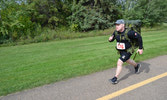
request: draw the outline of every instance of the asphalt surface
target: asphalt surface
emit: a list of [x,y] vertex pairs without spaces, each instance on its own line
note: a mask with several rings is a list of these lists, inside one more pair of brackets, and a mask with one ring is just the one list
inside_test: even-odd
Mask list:
[[[114,68],[110,69],[84,76],[74,78],[64,81],[57,82],[53,84],[46,85],[32,89],[7,95],[7,96],[0,97],[0,100],[95,100],[102,97],[117,91],[123,89],[132,85],[156,76],[161,74],[167,72],[167,55],[163,55],[165,56],[160,56],[155,58],[140,62],[141,66],[140,72],[139,74],[135,74],[134,72],[134,68],[130,65],[124,66],[120,76],[118,80],[119,80],[119,83],[115,85],[111,84],[108,80],[112,78],[115,73],[116,68]],[[166,76],[150,83],[133,90],[125,93],[112,99],[113,100],[166,100],[167,96],[167,78]]]

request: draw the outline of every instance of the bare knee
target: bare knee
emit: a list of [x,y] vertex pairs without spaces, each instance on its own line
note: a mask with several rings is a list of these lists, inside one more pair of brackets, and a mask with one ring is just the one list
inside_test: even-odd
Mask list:
[[131,61],[129,58],[126,62],[126,63],[130,63]]
[[137,64],[134,60],[130,59],[129,59],[125,62],[134,66],[137,66]]
[[119,59],[118,58],[117,64],[117,68],[118,66],[122,67],[123,61]]

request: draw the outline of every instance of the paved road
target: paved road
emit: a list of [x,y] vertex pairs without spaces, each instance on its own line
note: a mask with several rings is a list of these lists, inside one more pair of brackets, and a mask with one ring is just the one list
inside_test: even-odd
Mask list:
[[[74,78],[64,81],[59,82],[52,84],[39,87],[33,89],[20,92],[12,94],[2,97],[0,97],[0,100],[95,100],[102,97],[117,91],[123,89],[132,85],[156,76],[161,74],[167,72],[167,55],[163,55],[165,56],[161,56],[141,62],[140,62],[142,66],[139,74],[134,74],[134,69],[131,65],[124,66],[121,74],[119,79],[119,83],[115,85],[113,85],[107,80],[111,78],[112,78],[115,73],[115,68],[114,68],[100,72],[94,73],[90,75]],[[113,100],[166,100],[167,96],[167,76],[164,77],[159,79],[155,81],[128,92],[125,93],[112,99]]]

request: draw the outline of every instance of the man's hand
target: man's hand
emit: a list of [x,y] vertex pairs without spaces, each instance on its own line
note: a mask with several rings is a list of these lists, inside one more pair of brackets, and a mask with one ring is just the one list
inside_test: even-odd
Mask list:
[[113,35],[109,37],[109,41],[113,41],[112,40],[114,36]]
[[139,49],[138,48],[137,53],[142,54],[143,53],[143,49]]

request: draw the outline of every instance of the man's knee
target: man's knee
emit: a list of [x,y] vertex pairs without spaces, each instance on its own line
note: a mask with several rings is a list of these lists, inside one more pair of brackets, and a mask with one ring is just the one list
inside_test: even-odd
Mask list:
[[125,62],[128,63],[132,62],[131,61],[131,59],[129,59]]
[[123,62],[121,59],[118,59],[117,66],[122,66]]

